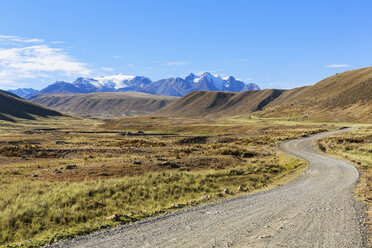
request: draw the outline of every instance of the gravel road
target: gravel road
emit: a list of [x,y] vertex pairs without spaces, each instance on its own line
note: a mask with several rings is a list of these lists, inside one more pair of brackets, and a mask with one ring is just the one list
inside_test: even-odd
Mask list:
[[346,247],[367,247],[367,231],[363,223],[366,219],[364,204],[353,199],[353,189],[359,177],[357,169],[353,166],[341,160],[318,154],[313,147],[312,141],[347,129],[337,131],[321,133],[310,137],[290,141],[281,144],[280,149],[286,152],[305,159],[310,162],[310,166],[299,178],[284,186],[271,190],[251,195],[244,196],[152,218],[136,223],[78,238],[53,245],[53,247],[202,247]]

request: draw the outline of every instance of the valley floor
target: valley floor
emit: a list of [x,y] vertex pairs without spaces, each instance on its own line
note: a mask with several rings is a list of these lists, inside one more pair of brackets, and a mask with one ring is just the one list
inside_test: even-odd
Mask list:
[[[0,122],[0,153],[0,245],[15,244],[22,243],[26,246],[41,245],[121,224],[135,221],[184,208],[269,188],[279,183],[282,184],[291,179],[308,165],[304,160],[286,155],[275,148],[279,142],[339,128],[335,125],[288,122],[254,119],[205,120],[161,118],[127,118],[105,124],[97,120],[60,118],[14,123]],[[224,189],[229,189],[227,195]]]
[[363,203],[355,201],[352,195],[353,188],[358,179],[358,172],[355,167],[343,161],[318,154],[314,149],[313,141],[324,136],[345,131],[345,129],[333,132],[327,132],[283,143],[279,147],[286,152],[304,158],[310,162],[310,166],[301,177],[286,185],[272,190],[206,205],[129,225],[60,243],[51,247],[124,247],[157,247],[323,247],[359,247],[363,248],[367,246],[367,230],[363,224],[365,207]]

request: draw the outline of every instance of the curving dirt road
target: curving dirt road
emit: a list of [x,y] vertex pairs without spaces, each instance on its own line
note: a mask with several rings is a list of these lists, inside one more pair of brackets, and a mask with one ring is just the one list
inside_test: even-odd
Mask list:
[[114,229],[75,239],[54,245],[53,247],[201,247],[346,247],[367,247],[367,232],[362,223],[366,217],[364,213],[365,207],[361,202],[356,202],[353,197],[352,192],[359,176],[357,169],[353,166],[345,162],[319,154],[313,149],[312,140],[346,130],[322,133],[311,137],[294,140],[281,144],[280,148],[286,152],[308,160],[311,164],[301,177],[284,186],[268,191],[240,197],[169,214],[128,225],[124,225]]

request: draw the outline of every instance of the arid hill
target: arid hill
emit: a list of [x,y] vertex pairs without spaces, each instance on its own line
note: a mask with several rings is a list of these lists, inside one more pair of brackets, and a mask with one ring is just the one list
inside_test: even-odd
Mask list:
[[279,97],[267,105],[260,115],[267,117],[280,117],[287,116],[294,119],[307,119],[323,121],[372,121],[372,67],[369,67],[361,69],[348,71],[334,75],[323,80],[312,86],[298,88],[286,91]]
[[161,96],[143,93],[115,92],[107,92],[101,93],[73,94],[42,94],[30,100],[34,102],[57,110],[66,113],[85,116],[96,117],[116,117],[140,115],[148,114],[158,110],[178,98],[177,97]]
[[271,90],[236,92],[197,91],[192,92],[161,109],[153,115],[160,116],[183,117],[194,117],[198,118],[203,117],[214,117],[231,116],[248,114],[260,110],[283,93],[283,90]]
[[0,91],[0,120],[14,121],[14,118],[35,119],[34,115],[35,116],[45,117],[52,116],[62,116],[62,114],[58,112],[44,107],[37,104],[34,104],[25,100],[24,100],[13,94],[5,91]]

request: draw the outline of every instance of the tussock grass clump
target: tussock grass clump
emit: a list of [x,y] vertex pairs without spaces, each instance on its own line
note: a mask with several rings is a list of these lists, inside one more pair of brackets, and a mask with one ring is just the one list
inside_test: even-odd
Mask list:
[[111,144],[111,146],[126,147],[136,146],[147,147],[162,147],[166,146],[166,142],[162,142],[157,139],[141,139],[133,138],[131,139],[125,139]]
[[180,140],[175,143],[181,145],[198,144],[203,144],[207,143],[207,141],[208,137],[206,136],[197,136],[193,137],[187,137]]
[[31,156],[31,155],[39,157],[46,155],[40,153],[40,147],[37,145],[27,144],[23,144],[25,145],[13,146],[4,146],[0,148],[0,155],[8,157],[14,157]]
[[257,152],[248,150],[243,148],[237,147],[233,147],[229,148],[223,148],[216,151],[218,154],[225,155],[229,155],[244,158],[251,158],[257,156],[258,154]]

